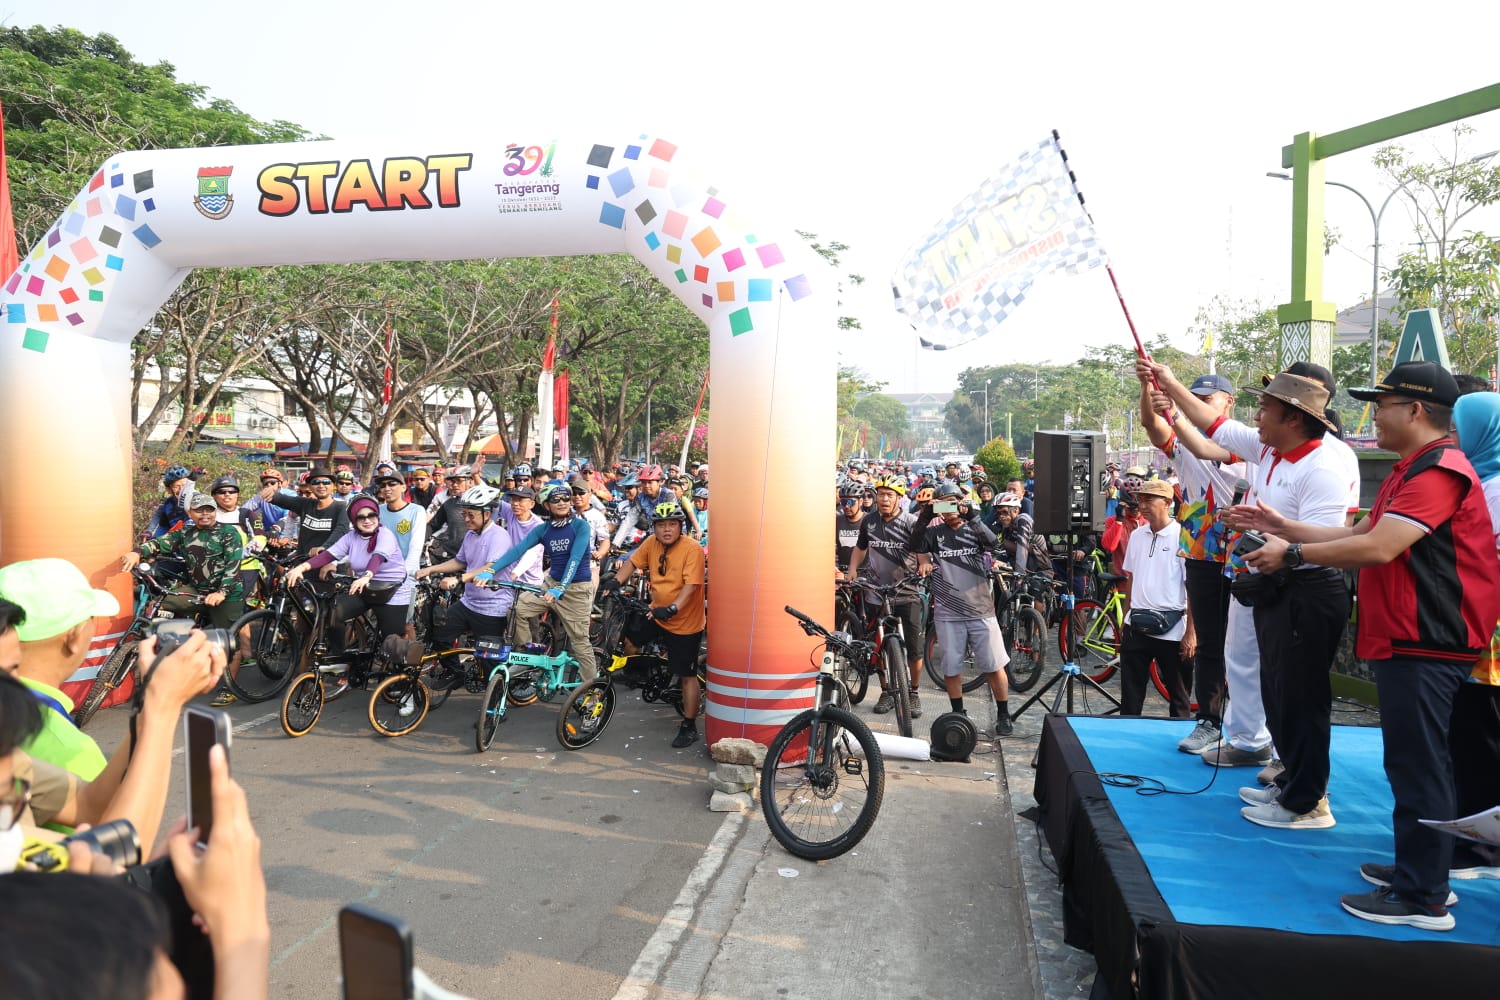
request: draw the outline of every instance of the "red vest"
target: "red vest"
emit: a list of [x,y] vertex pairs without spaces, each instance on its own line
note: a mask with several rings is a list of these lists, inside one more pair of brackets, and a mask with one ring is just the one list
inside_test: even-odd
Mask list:
[[1464,477],[1467,486],[1455,514],[1389,563],[1360,569],[1358,593],[1359,615],[1356,654],[1364,660],[1399,658],[1438,659],[1472,663],[1487,646],[1500,614],[1500,578],[1495,563],[1494,532],[1483,491],[1470,462],[1449,439],[1441,439],[1413,456],[1404,472],[1393,471],[1382,485],[1370,516],[1379,520],[1398,484],[1438,468]]

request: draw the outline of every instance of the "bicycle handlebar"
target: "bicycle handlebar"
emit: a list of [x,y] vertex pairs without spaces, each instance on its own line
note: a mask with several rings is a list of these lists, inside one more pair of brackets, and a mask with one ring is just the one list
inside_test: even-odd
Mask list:
[[479,585],[487,589],[497,591],[503,588],[540,594],[545,592],[544,588],[515,580],[503,580],[492,578],[491,580]]

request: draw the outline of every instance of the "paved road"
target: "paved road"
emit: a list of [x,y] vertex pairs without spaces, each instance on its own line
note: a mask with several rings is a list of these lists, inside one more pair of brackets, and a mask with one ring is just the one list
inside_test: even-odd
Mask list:
[[[561,751],[553,735],[556,707],[543,704],[513,711],[488,754],[478,755],[471,742],[478,697],[458,692],[412,736],[386,740],[369,729],[362,694],[333,703],[311,735],[294,740],[283,735],[272,705],[234,706],[233,771],[245,786],[263,846],[273,932],[272,997],[337,997],[336,911],[357,899],[405,918],[414,930],[418,964],[442,985],[473,997],[667,998],[926,997],[938,990],[970,996],[1030,998],[1040,994],[1034,945],[1001,761],[992,752],[964,765],[890,761],[887,800],[874,830],[854,853],[819,865],[792,858],[771,840],[761,817],[708,813],[707,759],[700,744],[681,752],[669,747],[677,716],[623,689],[619,710],[601,743],[580,752]],[[124,733],[124,713],[112,710],[90,727],[107,747]],[[878,728],[891,729],[891,718],[869,716],[869,701],[860,710]],[[168,807],[172,816],[182,809],[179,788]]]

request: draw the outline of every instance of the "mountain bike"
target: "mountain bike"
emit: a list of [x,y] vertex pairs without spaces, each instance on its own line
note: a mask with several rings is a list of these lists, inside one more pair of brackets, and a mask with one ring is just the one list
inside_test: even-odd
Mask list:
[[779,731],[769,747],[760,778],[762,812],[773,835],[787,851],[800,858],[817,861],[836,857],[855,847],[873,826],[883,800],[885,777],[883,757],[872,732],[862,720],[838,704],[849,696],[838,678],[840,660],[870,660],[875,643],[854,640],[845,632],[831,632],[788,605],[785,611],[797,619],[805,634],[823,639],[815,706],[796,715]]
[[[1125,600],[1119,585],[1127,578],[1101,571],[1096,572],[1097,586],[1108,596],[1104,603],[1088,599],[1078,599],[1065,627],[1059,627],[1058,646],[1064,661],[1075,663],[1083,673],[1098,683],[1103,683],[1113,676],[1119,666],[1121,638],[1125,624],[1124,617]],[[1151,682],[1163,699],[1171,703],[1171,695],[1157,663],[1153,658],[1148,669]],[[1196,712],[1198,705],[1192,699],[1189,689],[1189,708]]]
[[910,675],[906,652],[903,618],[894,611],[894,596],[897,591],[911,582],[910,577],[883,586],[867,579],[858,579],[853,582],[855,587],[878,599],[878,611],[875,615],[870,658],[851,666],[866,672],[876,672],[880,678],[883,690],[891,694],[899,734],[905,737],[912,737]]
[[110,694],[135,672],[138,661],[138,648],[140,641],[149,635],[156,621],[173,617],[161,610],[162,603],[174,593],[174,589],[183,580],[148,562],[141,562],[131,572],[135,581],[133,618],[106,661],[98,670],[93,682],[73,713],[73,721],[80,730],[87,725]]
[[[1005,667],[1010,690],[1022,693],[1034,686],[1045,664],[1046,621],[1034,605],[1051,598],[1053,582],[1042,574],[1017,574],[998,565],[991,581],[998,627],[1009,659]],[[928,635],[926,670],[932,680],[942,687],[941,649],[936,629],[932,628]],[[972,692],[986,683],[985,675],[978,670],[972,652],[966,652],[961,676],[963,692]]]
[[238,671],[224,673],[225,684],[238,699],[248,703],[261,702],[277,696],[297,674],[303,662],[306,641],[312,616],[307,611],[315,597],[311,589],[296,596],[284,586],[284,577],[288,569],[300,560],[294,551],[278,554],[268,550],[260,555],[268,572],[265,579],[267,594],[265,605],[241,617],[233,626],[234,634],[247,636],[247,654]]

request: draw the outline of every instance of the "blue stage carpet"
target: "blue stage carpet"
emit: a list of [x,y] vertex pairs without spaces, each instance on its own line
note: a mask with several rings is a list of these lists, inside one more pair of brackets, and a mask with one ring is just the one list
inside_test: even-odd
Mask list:
[[[1456,929],[1447,933],[1383,926],[1350,916],[1339,907],[1339,896],[1373,890],[1357,873],[1361,862],[1392,862],[1391,793],[1383,772],[1381,732],[1373,728],[1334,726],[1331,747],[1330,805],[1338,825],[1327,831],[1290,831],[1262,828],[1240,817],[1239,787],[1255,784],[1255,768],[1222,768],[1212,786],[1198,795],[1140,795],[1131,789],[1106,786],[1108,797],[1176,920],[1188,924],[1245,926],[1320,935],[1358,935],[1390,940],[1448,941],[1500,945],[1500,880],[1454,881]],[[1202,788],[1215,774],[1196,757],[1178,752],[1175,744],[1193,728],[1193,721],[1074,717],[1068,720],[1096,770],[1157,778],[1170,789],[1187,791]]]

